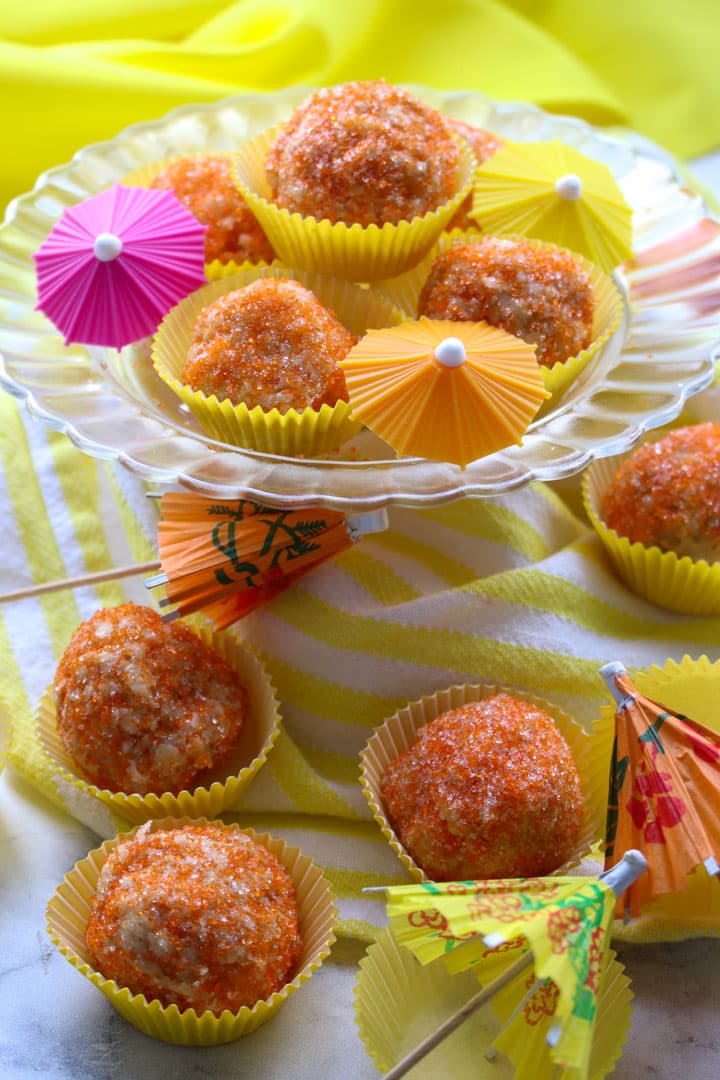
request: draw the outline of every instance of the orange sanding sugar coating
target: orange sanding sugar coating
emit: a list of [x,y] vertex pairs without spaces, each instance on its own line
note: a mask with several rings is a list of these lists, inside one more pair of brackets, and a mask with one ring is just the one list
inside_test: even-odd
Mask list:
[[570,252],[506,238],[487,237],[476,243],[453,245],[435,260],[419,299],[418,314],[432,318],[459,321],[484,321],[536,346],[538,363],[549,367],[576,355],[591,344],[594,309],[594,296],[589,274]]
[[164,625],[156,611],[130,603],[99,611],[78,627],[60,660],[54,680],[58,731],[66,750],[82,775],[90,782],[113,791],[148,793],[179,792],[190,785],[200,771],[220,764],[237,741],[247,712],[247,694],[234,670],[180,621]]
[[199,155],[180,158],[167,164],[153,178],[150,187],[158,189],[172,189],[187,208],[201,223],[208,226],[205,236],[205,259],[208,263],[218,259],[221,263],[236,262],[270,262],[276,257],[272,246],[233,181],[230,159],[221,155]]
[[656,441],[641,445],[621,464],[605,495],[603,517],[606,524],[628,540],[710,562],[720,559],[720,424],[704,423],[673,431]]
[[442,881],[543,875],[558,869],[573,853],[583,816],[583,798],[579,776],[570,750],[551,717],[538,707],[506,693],[448,711],[421,729],[417,741],[387,767],[381,785],[388,816],[403,846],[431,880]]
[[439,207],[455,195],[460,155],[458,147],[441,115],[414,96],[382,81],[350,82],[316,92],[297,108],[267,154],[266,173],[276,205],[319,220],[367,226],[411,220]]
[[323,404],[334,405],[339,399],[348,400],[344,375],[337,365],[355,343],[355,338],[311,292],[293,279],[264,278],[220,297],[202,311],[194,325],[187,357],[182,373],[183,382],[208,396],[266,410],[277,408],[283,414],[289,409],[320,408]]
[[132,838],[113,849],[103,866],[85,933],[92,964],[105,976],[134,993],[183,1009],[194,1008],[198,1014],[208,1010],[219,1015],[225,1009],[236,1012],[270,996],[290,979],[302,949],[295,889],[286,870],[271,852],[239,830],[208,824],[151,832],[148,823]]
[[[445,117],[445,121],[451,131],[463,138],[470,144],[477,162],[481,164],[488,159],[504,144],[500,136],[456,118]],[[471,192],[464,201],[448,225],[446,229],[462,229],[477,228],[477,223],[469,217],[469,212],[472,207],[473,199]]]

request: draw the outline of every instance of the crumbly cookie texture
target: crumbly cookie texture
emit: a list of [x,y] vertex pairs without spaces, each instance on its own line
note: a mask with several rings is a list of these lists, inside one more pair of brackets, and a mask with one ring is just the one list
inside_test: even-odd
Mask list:
[[720,558],[720,425],[708,422],[675,430],[656,441],[642,444],[620,465],[605,495],[602,514],[606,525],[629,540],[692,558],[715,562]]
[[186,361],[181,374],[183,382],[208,396],[266,410],[276,408],[283,414],[289,409],[320,408],[323,404],[334,405],[339,399],[348,400],[344,375],[337,365],[355,343],[354,337],[308,288],[291,279],[263,278],[220,297],[202,310],[193,327]]
[[149,186],[156,189],[170,189],[199,221],[208,227],[205,236],[205,261],[209,263],[217,260],[224,264],[231,262],[271,262],[275,257],[274,251],[261,226],[245,202],[233,179],[230,158],[222,155],[199,155],[179,158],[166,164],[153,178]]
[[510,238],[486,237],[476,243],[452,245],[435,260],[418,301],[418,315],[457,321],[484,321],[536,346],[538,363],[550,367],[576,355],[591,344],[594,309],[594,295],[589,273],[570,252]]
[[200,1013],[209,1010],[218,1015],[226,1009],[233,1012],[267,998],[290,979],[302,949],[295,889],[285,868],[271,852],[241,831],[210,824],[151,831],[149,822],[133,837],[112,851],[102,868],[85,935],[92,963],[103,975],[136,994]]
[[368,226],[411,220],[439,207],[455,195],[460,156],[458,146],[442,116],[418,98],[381,80],[347,83],[317,91],[297,108],[271,147],[266,160],[266,171],[274,202],[282,208],[321,220]]
[[417,741],[388,765],[380,786],[388,817],[404,847],[430,879],[440,881],[533,876],[551,873],[572,857],[583,817],[583,794],[573,755],[549,714],[514,695],[502,694],[446,712],[421,728]]
[[236,743],[247,714],[247,693],[232,667],[181,622],[163,623],[156,611],[131,603],[100,610],[78,627],[59,662],[54,681],[58,731],[65,748],[84,778],[100,787],[130,793],[176,793],[192,785],[198,773],[221,763]]

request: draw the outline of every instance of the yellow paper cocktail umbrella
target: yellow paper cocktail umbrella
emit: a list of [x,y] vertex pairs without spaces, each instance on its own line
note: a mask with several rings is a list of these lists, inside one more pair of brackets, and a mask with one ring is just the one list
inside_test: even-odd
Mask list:
[[[611,925],[618,896],[648,867],[643,854],[629,850],[612,869],[597,877],[555,877],[439,883],[427,882],[386,888],[390,928],[397,943],[408,948],[423,965],[442,958],[451,974],[473,968],[484,988],[386,1074],[389,1080],[404,1076],[409,1069],[481,1005],[507,988],[508,992],[498,1011],[505,1026],[493,1045],[504,1050],[524,1032],[515,1021],[529,1003],[538,1016],[527,1016],[529,1029],[543,1017],[543,1040],[549,1048],[550,1067],[573,1080],[587,1080],[599,992],[607,963]],[[522,1045],[517,1045],[510,1056],[515,1057],[519,1076],[541,1078],[537,1057],[530,1059],[531,1072],[523,1070],[529,1059]],[[526,993],[522,983],[532,973]]]
[[589,157],[559,140],[531,143],[507,143],[477,169],[474,178],[473,203],[469,215],[485,232],[493,234],[519,234],[551,242],[586,256],[604,270],[611,270],[632,255],[632,212],[608,166]]
[[541,403],[548,397],[533,346],[488,324],[422,318],[385,329],[369,331],[339,364],[343,371],[354,416],[388,443],[397,452],[465,465],[480,457],[520,442]]

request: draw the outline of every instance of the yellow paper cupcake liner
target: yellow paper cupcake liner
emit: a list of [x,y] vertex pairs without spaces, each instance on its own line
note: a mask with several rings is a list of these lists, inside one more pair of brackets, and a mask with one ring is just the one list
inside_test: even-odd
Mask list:
[[[540,366],[544,383],[551,397],[539,410],[538,417],[543,416],[554,407],[596,354],[618,328],[623,310],[622,296],[612,279],[593,263],[573,252],[573,257],[589,274],[595,302],[591,344],[578,354],[550,367]],[[472,231],[453,231],[441,236],[434,248],[417,266],[394,279],[378,282],[376,288],[409,317],[416,318],[420,294],[436,258],[453,245],[481,243],[487,235]],[[536,247],[558,250],[556,245],[522,237],[506,237],[506,239],[519,239]]]
[[207,433],[218,441],[263,452],[286,456],[313,456],[338,448],[361,429],[361,424],[352,418],[350,404],[341,400],[332,407],[326,404],[319,409],[289,410],[283,415],[276,408],[265,412],[259,405],[251,409],[243,404],[233,405],[229,399],[219,401],[215,395],[209,397],[183,383],[181,377],[193,325],[203,308],[222,295],[262,278],[280,278],[296,280],[310,290],[324,304],[331,309],[350,332],[359,338],[367,329],[396,325],[404,317],[386,298],[370,289],[364,289],[345,281],[274,264],[270,266],[246,265],[239,273],[221,277],[186,297],[163,320],[153,342],[152,353],[153,363],[160,376],[191,410]]
[[381,792],[382,777],[388,764],[415,742],[421,728],[444,712],[503,693],[509,693],[542,709],[551,716],[571,750],[580,778],[584,799],[584,818],[572,857],[553,872],[559,874],[578,864],[590,851],[594,844],[604,836],[606,815],[609,762],[604,756],[604,747],[565,712],[553,704],[517,689],[487,684],[471,685],[453,685],[447,689],[411,702],[390,717],[374,732],[360,756],[361,770],[361,785],[375,819],[394,852],[414,879],[421,882],[430,880],[400,841],[387,816]]
[[[477,979],[471,970],[451,975],[441,961],[422,966],[410,951],[398,945],[388,929],[382,931],[361,962],[354,993],[354,1008],[358,1032],[367,1052],[379,1070],[384,1073],[394,1066],[445,1020],[459,1010],[480,989]],[[467,1019],[459,1028],[413,1068],[412,1076],[418,1080],[433,1080],[440,1076],[452,1076],[458,1080],[508,1080],[522,1076],[527,1080],[551,1080],[557,1074],[548,1050],[543,1057],[534,1055],[524,1072],[502,1054],[488,1058],[484,1055],[502,1028],[490,1002]],[[621,1055],[630,1028],[632,995],[629,980],[611,950],[600,986],[589,1073],[590,1080],[600,1080],[611,1073]],[[518,1038],[515,1059],[522,1058],[522,1042]]]
[[[251,829],[240,829],[274,854],[286,869],[295,887],[303,945],[295,976],[280,990],[251,1007],[243,1007],[236,1014],[226,1010],[220,1016],[208,1011],[198,1015],[194,1009],[180,1010],[175,1004],[165,1008],[157,999],[148,1001],[142,994],[133,994],[91,967],[85,939],[87,923],[102,866],[110,851],[136,833],[136,829],[105,842],[73,867],[47,905],[47,926],[50,937],[64,957],[97,987],[124,1018],[145,1034],[165,1042],[189,1046],[207,1046],[230,1042],[255,1030],[274,1015],[291,994],[300,988],[322,964],[335,940],[334,927],[336,912],[330,887],[319,869],[301,851],[265,834],[259,835]],[[151,824],[152,831],[207,823],[205,819],[182,818],[156,821]],[[239,827],[215,821],[214,826],[225,830]]]
[[619,466],[629,455],[623,454],[594,461],[583,476],[582,488],[585,510],[604,546],[612,565],[623,582],[635,593],[658,606],[674,612],[698,616],[720,615],[720,563],[709,563],[704,560],[694,560],[687,556],[680,557],[673,552],[664,552],[657,546],[646,547],[639,542],[632,543],[604,524],[603,517],[603,506],[605,494]]
[[[645,907],[639,916],[626,923],[617,918],[613,925],[613,940],[639,944],[690,939],[696,937],[720,936],[720,881],[701,867],[688,876],[686,888],[682,892],[669,893]],[[685,654],[679,663],[669,658],[662,667],[655,665],[644,671],[632,669],[632,680],[641,694],[699,722],[716,731],[720,731],[720,720],[716,705],[720,682],[720,661],[711,662],[705,654],[696,659]],[[615,728],[615,705],[602,706],[600,717],[594,728],[605,757],[609,774]]]
[[270,147],[282,129],[282,124],[255,137],[240,148],[234,159],[235,180],[248,205],[260,223],[274,249],[285,263],[357,282],[371,282],[400,274],[418,262],[425,255],[471,190],[476,161],[468,144],[459,138],[460,159],[456,192],[453,198],[435,210],[413,219],[383,226],[336,223],[290,212],[274,204],[265,171],[265,161]]
[[215,632],[206,626],[190,623],[201,640],[226,660],[237,673],[248,694],[248,713],[238,741],[231,754],[215,769],[202,771],[195,788],[177,793],[147,794],[116,792],[100,788],[83,779],[64,747],[57,729],[55,697],[51,686],[43,695],[36,712],[35,734],[41,751],[50,761],[56,783],[61,783],[70,812],[84,822],[95,822],[97,814],[94,804],[98,801],[108,808],[114,820],[126,824],[138,824],[152,818],[216,816],[224,811],[237,808],[241,795],[263,765],[279,734],[281,719],[275,691],[263,666],[254,653],[230,634]]

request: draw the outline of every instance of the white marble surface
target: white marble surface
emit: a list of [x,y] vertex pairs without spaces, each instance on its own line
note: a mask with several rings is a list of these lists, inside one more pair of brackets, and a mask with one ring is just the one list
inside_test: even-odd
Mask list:
[[[249,1037],[222,1048],[182,1049],[155,1042],[130,1027],[91,984],[60,956],[45,933],[45,904],[64,874],[98,842],[93,834],[53,808],[7,769],[0,776],[0,1077],[4,1080],[27,1080],[40,1076],[55,1080],[192,1080],[218,1076],[267,1080],[370,1080],[378,1076],[356,1032],[352,1006],[356,968],[347,954],[325,965],[281,1010],[275,1019]],[[720,1076],[720,1031],[717,1003],[720,999],[720,939],[705,939],[622,949],[618,952],[633,983],[634,1020],[624,1053],[613,1075],[618,1080],[717,1080]],[[701,182],[720,193],[720,156],[718,152],[695,163],[695,174]]]

